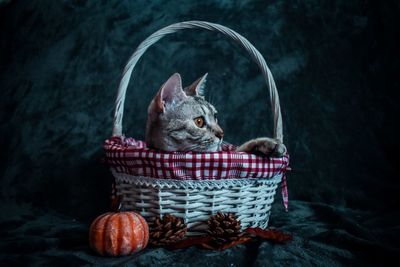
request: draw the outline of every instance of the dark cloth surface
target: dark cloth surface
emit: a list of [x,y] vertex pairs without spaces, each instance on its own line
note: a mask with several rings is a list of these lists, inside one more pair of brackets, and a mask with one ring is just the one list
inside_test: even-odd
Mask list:
[[292,201],[289,213],[284,212],[280,202],[274,205],[270,225],[293,235],[293,240],[286,244],[278,244],[256,241],[221,251],[210,251],[193,247],[174,251],[161,248],[150,248],[131,256],[116,258],[101,257],[95,254],[88,246],[88,225],[66,216],[41,212],[35,214],[30,207],[18,207],[14,206],[2,207],[2,211],[11,209],[19,211],[12,217],[2,221],[0,225],[1,233],[0,249],[3,253],[0,259],[4,266],[79,266],[88,265],[111,266],[383,266],[390,265],[391,260],[397,260],[400,252],[400,247],[395,245],[400,237],[400,228],[390,219],[393,214],[375,214],[363,211],[339,208],[321,203]]
[[[0,237],[0,265],[44,266],[117,265],[130,264],[145,265],[225,265],[326,266],[383,265],[399,255],[400,203],[400,184],[397,155],[400,150],[398,119],[400,113],[398,72],[400,64],[400,6],[398,1],[347,0],[327,1],[308,0],[300,1],[250,1],[212,0],[196,1],[62,0],[0,1],[0,200],[1,204]],[[284,142],[289,150],[291,171],[287,175],[290,211],[284,214],[278,193],[270,225],[292,233],[295,241],[286,245],[274,245],[267,242],[248,244],[222,252],[213,252],[192,248],[180,251],[149,249],[136,256],[115,259],[97,257],[88,249],[87,238],[88,225],[97,216],[109,210],[109,198],[112,176],[102,161],[104,154],[102,143],[111,136],[114,100],[120,75],[126,61],[140,42],[155,31],[170,24],[187,20],[205,20],[229,27],[246,37],[263,55],[270,67],[278,88],[283,116]],[[134,70],[126,98],[123,128],[125,135],[144,140],[147,106],[163,82],[173,73],[180,72],[185,86],[208,72],[206,97],[218,110],[220,123],[227,143],[239,144],[255,137],[272,135],[272,122],[267,89],[259,70],[244,52],[222,35],[206,31],[188,30],[163,39],[147,51]]]

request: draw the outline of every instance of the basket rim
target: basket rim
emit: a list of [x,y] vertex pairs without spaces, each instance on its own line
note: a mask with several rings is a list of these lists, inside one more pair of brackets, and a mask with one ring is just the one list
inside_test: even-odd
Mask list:
[[244,152],[227,151],[199,153],[191,152],[168,152],[146,149],[144,141],[137,141],[132,138],[111,137],[105,141],[104,145],[105,155],[105,162],[110,168],[118,173],[123,173],[136,176],[152,177],[163,179],[194,180],[217,180],[247,178],[271,178],[278,174],[283,173],[288,169],[289,161],[289,155],[287,154],[282,157],[264,157]]
[[113,170],[112,173],[115,178],[117,183],[124,183],[138,185],[140,186],[143,185],[154,188],[162,188],[189,189],[210,190],[219,189],[226,189],[234,187],[256,186],[267,185],[271,186],[276,185],[282,181],[284,174],[281,173],[269,178],[247,178],[211,180],[190,180],[168,179],[162,179],[156,178],[130,175],[123,173],[118,173]]

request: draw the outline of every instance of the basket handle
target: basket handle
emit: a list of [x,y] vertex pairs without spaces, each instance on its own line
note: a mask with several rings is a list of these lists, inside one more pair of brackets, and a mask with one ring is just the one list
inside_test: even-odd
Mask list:
[[113,136],[122,136],[122,123],[126,91],[133,69],[140,58],[149,47],[165,36],[184,29],[196,29],[196,28],[219,32],[238,43],[249,53],[251,57],[259,67],[268,86],[274,123],[274,130],[273,134],[276,139],[283,141],[282,118],[280,107],[278,91],[277,91],[274,79],[263,57],[257,49],[245,38],[231,29],[221,25],[203,21],[188,21],[184,22],[176,23],[161,29],[152,34],[139,45],[136,50],[129,59],[122,73],[118,89],[117,97],[115,103],[115,108],[113,128]]

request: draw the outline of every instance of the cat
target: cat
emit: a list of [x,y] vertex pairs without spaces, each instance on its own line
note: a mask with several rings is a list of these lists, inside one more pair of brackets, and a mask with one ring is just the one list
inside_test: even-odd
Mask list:
[[[204,91],[207,73],[187,87],[182,88],[182,83],[181,76],[176,72],[163,84],[149,105],[148,110],[148,116],[146,128],[146,144],[150,148],[167,151],[219,152],[221,149],[224,133],[222,129],[218,124],[217,111],[214,106],[204,99]],[[286,147],[278,140],[266,137],[249,140],[236,148],[236,152],[260,153],[264,155],[280,157],[286,153]]]

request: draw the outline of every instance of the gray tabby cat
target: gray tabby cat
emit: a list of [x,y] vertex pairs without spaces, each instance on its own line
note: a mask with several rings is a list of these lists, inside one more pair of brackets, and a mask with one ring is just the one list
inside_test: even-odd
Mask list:
[[[205,100],[203,96],[203,92],[207,74],[200,78],[191,85],[183,89],[180,75],[176,72],[163,84],[154,98],[151,102],[148,108],[148,117],[146,131],[146,142],[149,147],[166,151],[184,151],[207,152],[215,152],[220,151],[224,133],[217,121],[217,112],[214,106]],[[264,137],[250,140],[237,148],[237,152],[258,152],[266,155],[281,156],[286,152],[286,147],[276,139]]]

